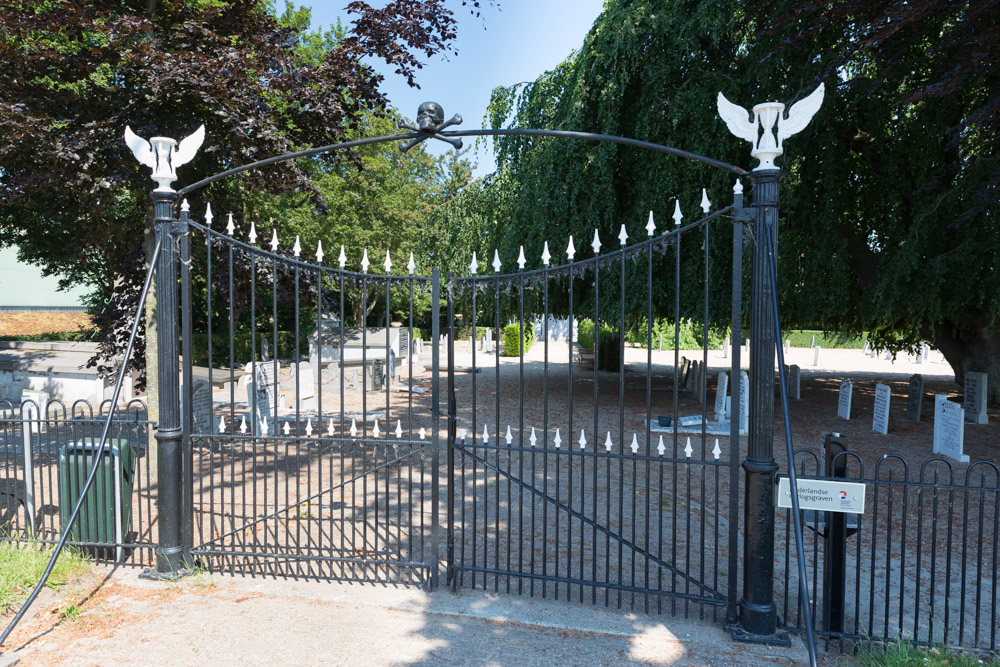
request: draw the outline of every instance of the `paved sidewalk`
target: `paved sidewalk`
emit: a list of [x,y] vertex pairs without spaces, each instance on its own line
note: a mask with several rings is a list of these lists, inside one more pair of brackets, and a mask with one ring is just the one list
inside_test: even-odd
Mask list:
[[59,614],[41,613],[17,633],[8,650],[15,649],[21,665],[105,665],[117,663],[171,665],[244,663],[294,665],[334,664],[365,665],[621,665],[640,664],[695,665],[807,665],[805,646],[796,638],[789,650],[734,644],[717,622],[647,616],[635,613],[511,595],[439,591],[431,595],[411,588],[201,575],[176,584],[142,581],[134,568],[113,572],[82,607],[82,612],[58,623]]

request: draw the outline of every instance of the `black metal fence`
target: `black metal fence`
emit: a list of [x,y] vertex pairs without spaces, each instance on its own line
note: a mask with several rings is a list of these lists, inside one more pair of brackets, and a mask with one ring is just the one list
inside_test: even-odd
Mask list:
[[149,565],[158,542],[155,486],[149,465],[151,448],[150,426],[144,403],[138,400],[131,401],[116,413],[102,456],[97,448],[110,404],[107,400],[96,409],[86,401],[77,401],[69,407],[57,400],[50,400],[45,406],[29,400],[19,405],[0,400],[0,539],[52,544],[58,541],[73,504],[80,496],[83,483],[96,459],[99,469],[96,484],[86,493],[80,516],[70,527],[69,544],[99,559]]
[[[833,513],[805,513],[807,566],[817,635],[827,638],[838,650],[849,650],[857,641],[892,641],[902,637],[917,644],[957,646],[997,652],[1000,627],[1000,466],[986,461],[958,465],[939,457],[928,458],[916,467],[897,454],[887,454],[867,468],[855,453],[844,452],[831,459],[841,475],[824,478],[867,484],[865,514],[850,515],[838,540]],[[791,509],[779,514],[776,551],[782,554],[784,571],[779,578],[779,610],[787,630],[802,632],[802,618],[795,556],[791,535]],[[816,477],[822,475],[821,457],[809,449],[796,452],[796,471],[802,476]]]
[[[718,609],[736,597],[730,530],[738,523],[738,504],[731,493],[739,449],[718,443],[731,435],[730,423],[717,422],[708,396],[709,322],[729,316],[730,294],[714,304],[710,297],[731,279],[732,225],[724,210],[660,235],[648,226],[646,240],[628,246],[623,225],[618,249],[601,253],[598,243],[580,260],[569,243],[568,262],[552,267],[547,244],[542,254],[543,268],[525,271],[523,249],[518,272],[477,275],[448,281],[448,541],[447,560],[450,584],[650,611],[717,616]],[[699,341],[682,348],[681,326],[688,316],[700,322]],[[654,318],[669,303],[672,323],[665,342],[654,331]],[[712,344],[713,364],[722,353]],[[681,355],[693,357],[690,370]]]

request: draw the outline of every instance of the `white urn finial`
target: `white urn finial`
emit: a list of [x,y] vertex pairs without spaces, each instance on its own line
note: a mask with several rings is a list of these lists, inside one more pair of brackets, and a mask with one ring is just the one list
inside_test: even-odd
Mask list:
[[785,105],[777,102],[768,102],[756,105],[752,108],[753,118],[747,110],[731,102],[720,92],[717,99],[718,112],[732,134],[749,142],[752,146],[751,155],[759,160],[759,164],[753,170],[777,169],[774,160],[783,154],[783,140],[803,130],[821,106],[824,97],[825,85],[821,84],[809,95],[791,106],[786,118],[784,114]]
[[156,192],[175,192],[170,184],[177,179],[176,169],[192,160],[204,141],[205,129],[203,124],[193,133],[179,142],[169,137],[154,137],[148,141],[132,132],[129,126],[125,127],[124,140],[137,160],[142,164],[152,169],[152,178],[158,185]]

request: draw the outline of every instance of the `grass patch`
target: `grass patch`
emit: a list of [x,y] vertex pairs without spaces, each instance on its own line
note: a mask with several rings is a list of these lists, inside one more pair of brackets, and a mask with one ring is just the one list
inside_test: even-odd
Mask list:
[[[43,573],[52,553],[52,547],[39,545],[34,543],[21,544],[5,541],[0,543],[0,613],[4,613],[24,600]],[[87,569],[88,563],[84,557],[69,549],[64,549],[56,563],[55,567],[47,582],[49,588],[56,589],[67,582],[72,575]]]
[[867,642],[854,660],[854,664],[864,667],[908,667],[912,666],[931,667],[978,667],[984,665],[992,667],[1000,667],[1000,657],[980,658],[968,654],[950,650],[944,647],[925,647],[917,646],[904,639],[899,639],[893,642],[883,643]]
[[863,334],[859,336],[853,336],[848,334],[835,332],[825,332],[818,330],[790,330],[782,332],[785,339],[790,339],[792,347],[809,347],[813,336],[815,336],[815,345],[828,349],[862,349],[868,334]]

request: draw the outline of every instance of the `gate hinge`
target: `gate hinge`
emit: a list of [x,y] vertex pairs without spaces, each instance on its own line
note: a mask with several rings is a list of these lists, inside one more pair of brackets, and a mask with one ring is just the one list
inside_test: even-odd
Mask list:
[[733,207],[732,212],[732,218],[733,222],[752,222],[756,220],[756,210],[750,207]]

